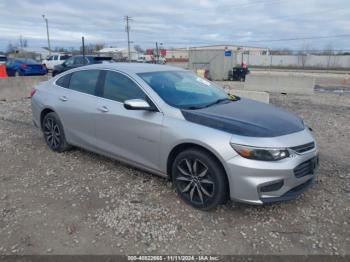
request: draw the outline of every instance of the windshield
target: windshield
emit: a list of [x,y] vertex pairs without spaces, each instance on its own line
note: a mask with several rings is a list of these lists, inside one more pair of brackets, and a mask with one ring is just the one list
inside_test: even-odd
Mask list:
[[162,71],[160,72],[139,73],[138,75],[169,105],[179,108],[190,109],[194,109],[206,107],[229,99],[228,95],[223,90],[212,83],[198,76],[191,72],[185,71]]

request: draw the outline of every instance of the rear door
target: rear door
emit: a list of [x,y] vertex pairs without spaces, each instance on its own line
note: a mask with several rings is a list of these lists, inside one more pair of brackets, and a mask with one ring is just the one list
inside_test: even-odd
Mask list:
[[96,119],[96,136],[100,149],[109,154],[132,161],[152,169],[159,170],[159,159],[160,137],[161,128],[163,116],[162,112],[152,112],[141,110],[128,110],[124,108],[123,101],[131,99],[141,99],[150,101],[141,87],[126,75],[115,71],[104,71],[104,83],[98,101],[98,107],[99,113]]
[[56,81],[56,85],[61,87],[56,99],[57,99],[57,108],[56,110],[63,124],[65,133],[68,141],[73,144],[90,149],[95,149],[95,121],[98,111],[96,110],[97,106],[96,87],[98,83],[100,74],[100,70],[82,70],[63,76]]

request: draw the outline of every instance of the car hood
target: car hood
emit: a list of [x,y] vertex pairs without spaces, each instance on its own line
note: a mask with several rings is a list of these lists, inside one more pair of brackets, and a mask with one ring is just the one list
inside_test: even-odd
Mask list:
[[302,119],[295,115],[284,110],[271,105],[259,102],[249,99],[243,99],[223,104],[218,104],[205,108],[194,110],[182,110],[182,113],[186,120],[192,122],[224,131],[237,135],[253,137],[273,137],[285,135],[301,131],[305,128]]

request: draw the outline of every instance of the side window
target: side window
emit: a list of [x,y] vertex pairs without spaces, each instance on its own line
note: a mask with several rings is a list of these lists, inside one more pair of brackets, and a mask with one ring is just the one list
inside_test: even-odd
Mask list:
[[95,90],[99,75],[100,70],[82,70],[84,71],[73,72],[69,84],[69,89],[92,95],[95,95]]
[[58,55],[54,55],[56,56],[53,56],[53,60],[58,60]]
[[56,85],[66,88],[67,88],[69,87],[69,83],[71,75],[72,74],[68,74],[66,75],[65,75],[61,77],[56,81]]
[[53,56],[50,56],[50,58],[49,56],[47,60],[49,61],[53,60]]
[[74,64],[77,65],[83,65],[84,63],[84,57],[76,57],[74,61]]
[[109,99],[120,102],[124,102],[125,100],[134,99],[142,99],[146,100],[146,94],[129,78],[122,74],[115,72],[107,71],[106,74],[104,88],[104,92],[103,97]]
[[69,66],[73,65],[74,59],[73,57],[70,58],[65,61],[65,63],[68,67]]

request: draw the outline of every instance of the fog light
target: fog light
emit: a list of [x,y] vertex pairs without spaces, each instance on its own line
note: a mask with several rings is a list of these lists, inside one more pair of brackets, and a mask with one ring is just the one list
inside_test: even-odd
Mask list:
[[263,186],[260,188],[260,192],[270,192],[279,190],[284,184],[284,181],[282,180],[268,185]]

